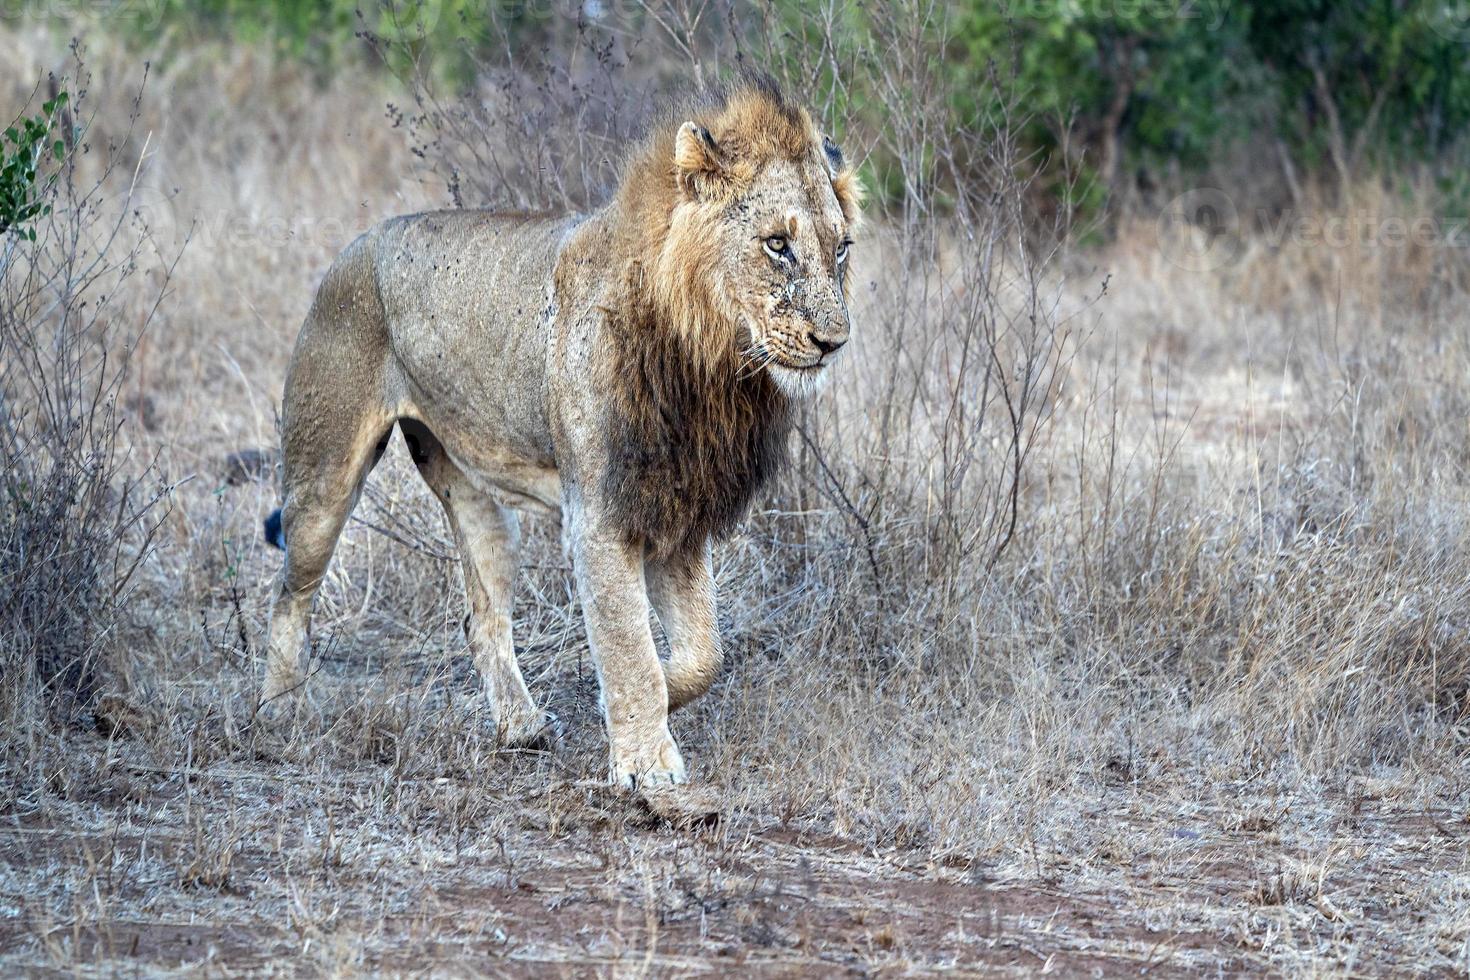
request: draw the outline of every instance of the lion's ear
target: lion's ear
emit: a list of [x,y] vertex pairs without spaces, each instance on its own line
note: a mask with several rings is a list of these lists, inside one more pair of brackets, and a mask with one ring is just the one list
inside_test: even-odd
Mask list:
[[725,156],[707,129],[689,120],[681,125],[675,137],[674,162],[680,185],[692,199],[705,199],[721,194],[729,186]]
[[822,147],[831,176],[835,177],[844,169],[845,161],[841,148],[828,136],[822,135]]
[[848,164],[841,149],[830,137],[823,135],[821,139],[823,154],[827,164],[833,189],[845,218],[854,227],[860,222],[862,205],[865,197],[864,189],[855,169]]

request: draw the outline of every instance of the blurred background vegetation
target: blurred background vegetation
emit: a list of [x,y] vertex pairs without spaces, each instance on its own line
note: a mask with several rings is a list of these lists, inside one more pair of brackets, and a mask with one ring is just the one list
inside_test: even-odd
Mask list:
[[[1466,198],[1463,133],[1470,109],[1470,4],[1435,0],[1011,0],[908,0],[926,37],[896,37],[880,22],[899,5],[831,4],[821,13],[790,0],[738,3],[729,0],[649,5],[627,0],[326,0],[312,4],[283,0],[95,0],[81,9],[155,52],[193,50],[208,42],[252,44],[325,75],[350,61],[435,80],[441,89],[463,93],[497,68],[559,66],[572,85],[577,79],[567,66],[578,50],[606,63],[663,64],[665,75],[684,74],[704,56],[716,72],[732,57],[805,79],[834,128],[877,133],[895,113],[926,113],[934,129],[985,128],[1005,114],[1042,173],[1037,193],[1090,217],[1137,203],[1147,208],[1206,177],[1266,212],[1299,205],[1303,194],[1324,191],[1338,204],[1358,178],[1380,177],[1436,184],[1454,214]],[[883,87],[884,66],[896,44],[925,51],[945,78],[946,103]],[[935,178],[933,171],[917,179],[874,139],[865,147],[871,186],[890,204]],[[78,5],[37,0],[6,0],[11,12],[74,24]],[[637,58],[650,46],[669,46],[680,58]]]

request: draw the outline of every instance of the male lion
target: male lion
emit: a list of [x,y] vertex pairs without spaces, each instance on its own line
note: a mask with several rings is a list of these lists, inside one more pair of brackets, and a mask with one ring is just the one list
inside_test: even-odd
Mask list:
[[[659,127],[629,158],[613,200],[591,215],[539,216],[453,211],[394,218],[356,239],[329,268],[295,346],[284,394],[284,503],[267,528],[287,556],[270,626],[263,699],[270,714],[302,687],[308,611],[340,532],[396,423],[420,472],[444,507],[461,555],[469,608],[469,642],[500,737],[511,744],[531,742],[546,726],[517,666],[510,623],[520,508],[560,515],[602,690],[613,780],[625,786],[685,780],[685,765],[667,727],[668,712],[707,691],[721,663],[709,541],[730,531],[783,458],[792,400],[814,392],[850,335],[843,274],[862,195],[838,148],[767,78],[750,76],[688,108],[689,121]],[[650,601],[666,632],[671,656],[662,665],[649,627]]]

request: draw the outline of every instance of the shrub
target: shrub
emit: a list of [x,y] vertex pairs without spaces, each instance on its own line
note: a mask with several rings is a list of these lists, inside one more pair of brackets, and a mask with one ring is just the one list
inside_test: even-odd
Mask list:
[[98,178],[77,174],[89,127],[71,123],[70,102],[64,90],[45,102],[41,111],[10,126],[1,174],[0,255],[0,625],[0,665],[6,677],[5,725],[14,733],[18,714],[38,704],[38,690],[84,706],[98,693],[100,657],[114,641],[128,602],[130,579],[148,552],[164,497],[150,466],[133,460],[126,446],[119,400],[127,373],[131,344],[148,325],[167,284],[167,269],[151,305],[139,317],[118,307],[119,287],[136,276],[144,255],[143,240],[131,237],[124,210],[112,208],[113,218],[100,218],[113,164]]

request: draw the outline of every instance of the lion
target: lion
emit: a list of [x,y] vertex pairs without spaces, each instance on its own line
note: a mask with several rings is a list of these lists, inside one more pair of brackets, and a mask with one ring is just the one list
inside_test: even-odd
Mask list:
[[[444,508],[462,559],[469,646],[495,730],[506,745],[530,744],[544,737],[549,722],[528,691],[515,656],[511,617],[520,510],[559,517],[583,611],[607,729],[611,781],[628,788],[685,782],[687,768],[668,726],[669,713],[709,690],[722,663],[710,545],[730,532],[783,462],[794,402],[818,391],[851,335],[846,283],[849,251],[860,217],[862,188],[839,148],[765,75],[748,75],[687,105],[628,154],[614,195],[592,214],[511,214],[462,210],[394,217],[355,240],[330,265],[304,323],[288,369],[283,402],[283,502],[267,529],[286,556],[270,620],[261,708],[274,717],[304,689],[309,610],[340,533],[396,425],[418,470]],[[651,630],[650,605],[665,631],[670,655],[661,662]]]

